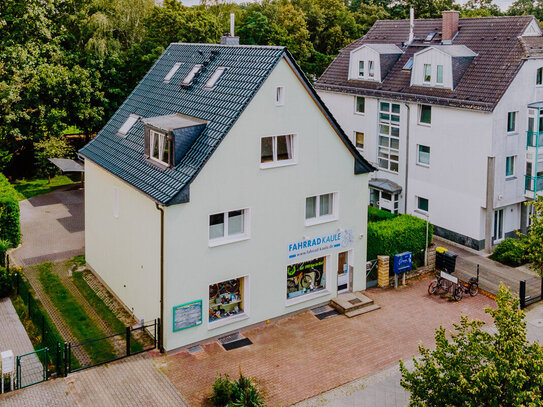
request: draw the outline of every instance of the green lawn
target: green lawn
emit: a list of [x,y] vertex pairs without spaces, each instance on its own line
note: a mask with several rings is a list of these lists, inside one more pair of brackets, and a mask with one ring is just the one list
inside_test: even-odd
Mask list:
[[17,180],[14,184],[14,187],[17,191],[19,195],[19,200],[22,200],[30,198],[34,196],[50,192],[61,186],[71,184],[75,182],[68,177],[62,175],[52,178],[50,184],[48,179]]

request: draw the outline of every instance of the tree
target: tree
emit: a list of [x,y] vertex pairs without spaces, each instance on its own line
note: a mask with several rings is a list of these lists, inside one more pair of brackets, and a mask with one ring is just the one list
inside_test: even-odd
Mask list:
[[65,139],[61,137],[51,137],[35,143],[35,149],[36,163],[41,174],[48,177],[50,183],[51,178],[57,171],[56,167],[48,160],[51,158],[67,158],[73,155],[75,151],[71,145],[69,145]]
[[499,16],[503,15],[503,14],[497,5],[491,0],[469,0],[461,7],[461,17],[480,17]]
[[507,15],[534,15],[540,22],[543,18],[543,2],[539,1],[529,0],[516,0],[507,11]]
[[530,216],[532,223],[529,229],[526,241],[526,250],[527,258],[530,263],[531,268],[543,278],[543,197],[539,196],[537,200],[527,203],[533,207],[533,214]]
[[455,325],[455,332],[451,334],[449,340],[443,326],[435,331],[436,348],[432,351],[420,345],[421,360],[414,359],[414,371],[408,371],[403,362],[399,362],[402,376],[401,385],[411,393],[410,406],[539,406],[543,405],[543,347],[536,343],[530,344],[526,337],[525,313],[519,309],[519,301],[501,284],[497,298],[497,309],[489,309],[485,310],[493,317],[497,332],[491,333],[482,329],[484,323],[480,321],[469,321],[463,316],[459,325]]

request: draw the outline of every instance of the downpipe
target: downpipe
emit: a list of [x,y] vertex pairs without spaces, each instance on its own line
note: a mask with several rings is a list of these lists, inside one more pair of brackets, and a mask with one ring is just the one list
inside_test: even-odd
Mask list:
[[160,353],[164,353],[163,341],[164,337],[164,271],[164,207],[156,202],[156,207],[160,212],[160,317],[158,337],[158,345]]

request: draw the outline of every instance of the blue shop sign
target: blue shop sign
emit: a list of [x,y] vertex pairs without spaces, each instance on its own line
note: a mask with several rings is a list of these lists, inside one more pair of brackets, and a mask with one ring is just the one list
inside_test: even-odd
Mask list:
[[352,229],[343,229],[333,233],[313,237],[302,240],[290,242],[288,245],[288,257],[289,261],[299,258],[308,257],[316,257],[321,253],[340,248],[344,249],[352,247],[354,244],[354,233]]
[[400,274],[411,270],[412,268],[412,252],[406,252],[394,255],[394,273],[396,274]]

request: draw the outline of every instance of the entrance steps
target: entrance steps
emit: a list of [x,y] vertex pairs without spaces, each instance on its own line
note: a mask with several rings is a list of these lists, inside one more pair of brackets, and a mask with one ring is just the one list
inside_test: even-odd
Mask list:
[[350,318],[367,313],[368,312],[376,310],[381,307],[373,303],[374,301],[360,292],[349,292],[347,293],[339,294],[336,299],[331,300],[330,305],[339,312]]

